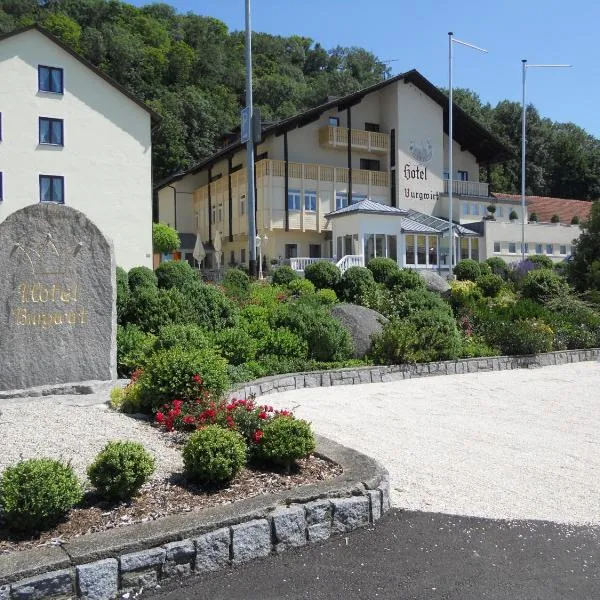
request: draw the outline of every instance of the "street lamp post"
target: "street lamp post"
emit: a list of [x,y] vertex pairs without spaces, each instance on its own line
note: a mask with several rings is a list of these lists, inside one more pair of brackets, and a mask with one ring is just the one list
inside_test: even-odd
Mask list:
[[528,64],[527,59],[522,59],[522,132],[521,155],[521,209],[522,213],[521,218],[522,223],[521,232],[521,248],[522,260],[525,260],[525,226],[526,212],[525,208],[526,168],[526,72],[528,68],[569,68],[573,65],[565,64]]
[[258,278],[261,279],[263,278],[262,254],[263,243],[265,247],[268,241],[268,237],[266,233],[262,236],[256,235],[255,241],[256,247],[258,251]]
[[449,220],[449,279],[452,279],[453,275],[454,247],[453,224],[453,81],[452,77],[453,59],[453,43],[455,43],[468,47],[487,54],[487,50],[457,39],[453,37],[453,32],[449,32],[449,48],[448,50],[449,54],[448,58],[449,62],[449,95],[448,118],[449,137],[448,152],[448,167],[449,171],[448,176]]

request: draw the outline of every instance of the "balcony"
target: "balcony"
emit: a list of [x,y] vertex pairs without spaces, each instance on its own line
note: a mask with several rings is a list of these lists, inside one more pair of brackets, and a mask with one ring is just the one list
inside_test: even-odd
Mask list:
[[[489,197],[489,183],[484,183],[471,181],[453,180],[452,183],[452,189],[453,195],[461,196],[478,197],[486,198]],[[448,194],[449,188],[449,180],[444,180],[444,194]]]
[[[351,129],[351,148],[354,150],[359,150],[381,154],[386,154],[389,149],[389,138],[388,134],[377,132],[372,132],[363,130]],[[319,129],[319,142],[321,146],[325,148],[347,150],[348,146],[348,128],[329,126],[324,126]]]

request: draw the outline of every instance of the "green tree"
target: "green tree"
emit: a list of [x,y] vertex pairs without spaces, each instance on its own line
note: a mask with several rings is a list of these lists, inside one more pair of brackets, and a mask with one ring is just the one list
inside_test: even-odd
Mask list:
[[582,233],[575,243],[572,260],[569,264],[567,271],[568,278],[577,291],[582,292],[589,289],[600,290],[600,248],[600,201],[594,201],[588,220],[581,224]]

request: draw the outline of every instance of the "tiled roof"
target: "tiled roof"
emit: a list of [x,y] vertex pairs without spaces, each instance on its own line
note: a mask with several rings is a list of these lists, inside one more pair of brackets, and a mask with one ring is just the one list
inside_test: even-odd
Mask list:
[[353,204],[340,208],[326,215],[326,218],[336,217],[345,214],[358,213],[385,214],[403,216],[407,216],[407,210],[397,208],[377,202],[367,199],[365,199]]
[[[539,222],[550,222],[553,215],[558,215],[561,223],[566,224],[570,224],[573,217],[578,216],[581,222],[587,219],[591,210],[592,203],[588,201],[536,196],[526,196],[526,200],[529,215],[536,212]],[[500,199],[516,200],[520,200],[520,195],[495,193],[494,195]]]
[[[410,219],[429,227],[433,228],[437,233],[443,233],[449,229],[448,221],[434,216],[425,214],[411,209],[407,212]],[[454,228],[455,233],[461,236],[478,236],[478,234],[472,230],[455,223]]]

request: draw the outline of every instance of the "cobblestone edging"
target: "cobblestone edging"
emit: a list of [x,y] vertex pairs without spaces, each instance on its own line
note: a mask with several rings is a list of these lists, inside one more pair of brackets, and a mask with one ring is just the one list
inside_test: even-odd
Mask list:
[[532,355],[464,359],[425,363],[385,366],[352,367],[334,370],[294,373],[266,377],[249,382],[242,387],[230,392],[230,397],[246,398],[251,395],[260,396],[297,389],[386,382],[429,376],[462,374],[489,371],[499,371],[524,368],[534,368],[595,360],[600,360],[600,348],[583,350],[568,350]]
[[341,465],[344,473],[333,479],[274,494],[246,499],[230,505],[167,517],[155,521],[87,535],[63,544],[0,556],[0,600],[72,599],[111,600],[121,593],[155,585],[164,579],[208,572],[288,549],[324,540],[337,533],[342,533],[376,522],[389,508],[389,478],[386,470],[373,459],[321,437],[317,437],[317,454]]

